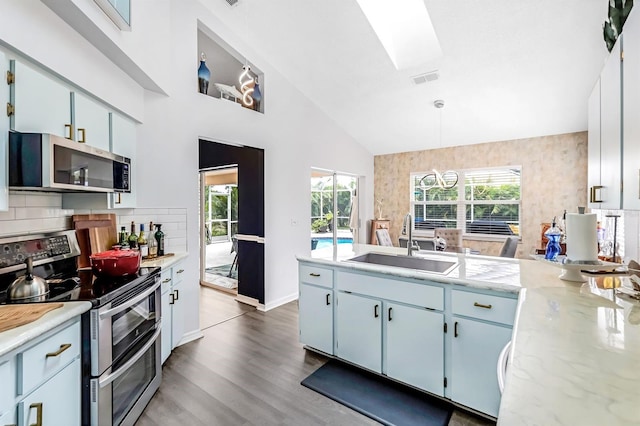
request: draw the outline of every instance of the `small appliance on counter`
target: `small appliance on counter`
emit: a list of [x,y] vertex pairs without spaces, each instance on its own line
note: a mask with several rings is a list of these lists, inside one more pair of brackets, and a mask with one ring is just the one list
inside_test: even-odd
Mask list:
[[139,268],[139,252],[135,257],[135,268],[124,274],[117,268],[99,276],[89,268],[78,269],[77,263],[81,253],[75,231],[71,230],[45,234],[0,238],[0,304],[90,301],[93,307],[82,316],[81,323],[83,347],[82,352],[82,425],[107,425],[134,424],[161,383],[160,309],[161,303],[160,268]]

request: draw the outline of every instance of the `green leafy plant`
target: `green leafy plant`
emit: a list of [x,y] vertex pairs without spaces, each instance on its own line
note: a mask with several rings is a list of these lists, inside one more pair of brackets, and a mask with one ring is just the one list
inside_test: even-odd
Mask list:
[[633,0],[609,0],[608,11],[608,18],[603,25],[603,34],[606,45],[609,52],[613,49],[614,44],[622,31],[625,22],[633,6]]
[[312,231],[317,233],[318,232],[326,232],[327,226],[328,226],[328,222],[326,220],[322,219],[316,219],[316,220],[312,222],[311,227]]

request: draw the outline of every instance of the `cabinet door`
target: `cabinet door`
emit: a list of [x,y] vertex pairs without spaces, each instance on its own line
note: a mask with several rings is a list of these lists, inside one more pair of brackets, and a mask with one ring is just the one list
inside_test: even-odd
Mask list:
[[333,290],[329,289],[305,284],[301,284],[298,303],[299,307],[300,342],[307,345],[324,352],[333,355]]
[[640,112],[640,82],[637,77],[640,73],[640,13],[636,11],[630,15],[625,24],[624,31],[624,59],[623,66],[624,70],[623,93],[624,104],[623,109],[623,121],[624,125],[623,138],[623,180],[624,184],[623,191],[623,205],[624,209],[640,210],[640,123],[638,119]]
[[173,299],[172,312],[172,343],[171,347],[172,349],[179,345],[184,333],[184,317],[185,307],[182,291],[182,283],[175,283],[174,281],[172,288]]
[[382,301],[376,300],[341,292],[338,294],[337,307],[337,356],[371,370],[378,372],[382,372]]
[[601,198],[602,202],[600,208],[621,209],[621,185],[622,161],[621,152],[622,142],[621,127],[622,123],[621,118],[621,69],[620,52],[622,37],[617,41],[606,62],[601,74],[601,177]]
[[74,114],[74,128],[75,132],[74,139],[79,142],[83,142],[87,144],[106,151],[109,151],[110,146],[109,141],[110,136],[109,121],[109,111],[99,103],[80,93],[76,92],[72,94],[73,98]]
[[15,81],[10,87],[11,95],[11,101],[15,110],[10,122],[11,129],[21,132],[49,133],[64,137],[71,138],[70,130],[71,122],[71,94],[68,88],[37,70],[19,61],[10,61]]
[[123,193],[109,194],[110,199],[109,208],[132,208],[136,207],[136,181],[137,173],[136,150],[136,126],[135,122],[112,112],[111,117],[111,150],[113,153],[127,157],[131,159],[130,181],[131,189],[131,193]]
[[601,169],[600,164],[601,160],[600,109],[600,80],[598,80],[588,100],[588,192],[587,197],[590,208],[600,208],[600,203],[596,202],[602,194],[598,188],[601,184]]
[[[79,425],[81,414],[81,378],[80,359],[76,360],[41,386],[19,403],[19,423],[25,425],[39,424],[46,425]],[[42,415],[42,423],[37,422],[38,414]]]
[[17,425],[17,419],[16,410],[14,406],[14,409],[5,413],[5,414],[0,416],[0,426],[13,426]]
[[[8,211],[8,158],[7,154],[8,150],[8,142],[9,118],[3,112],[0,116],[0,211]],[[2,103],[0,103],[3,106],[10,101],[9,85],[4,84],[0,84],[0,99],[2,99]],[[0,68],[4,71],[9,70],[9,62],[4,54],[0,51]]]
[[172,346],[172,306],[170,303],[172,298],[171,289],[162,293],[161,300],[161,362],[164,363],[171,353]]
[[501,397],[497,380],[497,364],[499,355],[504,346],[511,338],[512,330],[508,327],[459,318],[454,318],[454,335],[452,343],[451,365],[451,378],[449,382],[451,389],[451,399],[459,403],[495,417],[497,417]]
[[443,327],[444,323],[443,314],[417,308],[386,302],[384,312],[385,318],[386,336],[384,348],[386,356],[386,368],[385,375],[441,396],[444,396],[444,334]]

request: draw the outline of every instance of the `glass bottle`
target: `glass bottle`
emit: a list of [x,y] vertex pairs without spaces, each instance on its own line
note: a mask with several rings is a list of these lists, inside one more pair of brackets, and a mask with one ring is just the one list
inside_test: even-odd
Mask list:
[[148,256],[149,258],[153,258],[157,257],[157,242],[155,238],[154,231],[154,227],[153,222],[150,222],[149,227],[149,233],[150,237],[147,242],[148,244]]
[[144,224],[140,224],[140,229],[137,242],[141,257],[145,258],[148,257],[148,246],[147,239],[144,232]]
[[124,250],[124,248],[128,248],[128,237],[125,226],[121,226],[121,229],[119,235],[118,243]]
[[207,94],[211,73],[209,69],[205,64],[206,56],[203,51],[200,56],[200,64],[197,72],[198,76],[199,92],[203,94]]
[[548,241],[546,248],[545,255],[545,260],[556,260],[561,251],[560,240],[562,234],[560,229],[556,226],[556,217],[553,218],[552,225],[544,234]]
[[135,223],[133,220],[131,223],[131,230],[128,239],[129,245],[131,249],[137,249],[138,245],[137,243],[138,237],[136,234],[135,227]]
[[157,243],[157,256],[163,256],[164,254],[164,234],[161,229],[162,224],[157,224],[155,225],[157,229],[157,230],[155,234],[155,238]]

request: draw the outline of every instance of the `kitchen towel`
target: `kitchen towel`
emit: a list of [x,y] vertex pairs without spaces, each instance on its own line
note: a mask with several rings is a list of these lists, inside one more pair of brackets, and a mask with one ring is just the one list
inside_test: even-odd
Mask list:
[[597,261],[597,215],[593,214],[567,214],[566,219],[566,248],[567,258],[574,262]]

